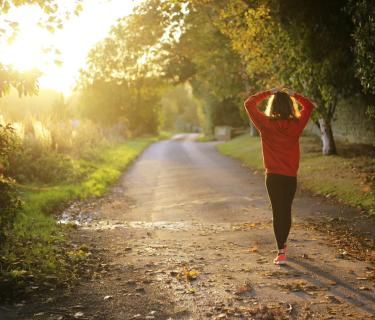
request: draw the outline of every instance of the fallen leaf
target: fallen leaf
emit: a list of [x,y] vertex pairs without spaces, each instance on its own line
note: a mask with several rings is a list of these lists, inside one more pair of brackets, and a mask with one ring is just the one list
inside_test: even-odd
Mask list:
[[191,288],[187,290],[186,293],[189,294],[195,294],[196,292],[194,288]]
[[286,310],[286,311],[290,313],[291,311],[292,313],[293,308],[291,304],[288,304],[288,306]]
[[197,279],[199,275],[199,273],[197,270],[193,269],[189,270],[188,268],[184,268],[177,276],[178,281],[179,280],[184,279],[188,281],[192,281]]
[[84,316],[84,313],[80,311],[78,313],[77,311],[74,315],[74,318],[80,318]]
[[370,186],[366,185],[362,188],[362,190],[365,194],[366,193],[370,192],[371,189]]
[[361,290],[371,290],[369,288],[365,286],[362,286],[358,288]]
[[243,285],[238,288],[237,289],[235,292],[236,295],[242,295],[248,293],[252,291],[252,286],[250,282],[248,281],[246,281]]

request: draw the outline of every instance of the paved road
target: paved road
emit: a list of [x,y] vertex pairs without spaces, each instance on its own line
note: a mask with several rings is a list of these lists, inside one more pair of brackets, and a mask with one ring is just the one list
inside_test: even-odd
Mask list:
[[51,314],[56,314],[56,308],[66,308],[65,317],[79,301],[85,319],[239,319],[243,318],[270,319],[284,318],[301,319],[374,319],[375,309],[374,281],[375,275],[374,265],[357,259],[336,245],[341,240],[314,229],[314,221],[332,221],[332,212],[338,216],[344,209],[313,197],[297,195],[293,215],[294,223],[289,240],[289,265],[284,267],[274,266],[272,262],[276,248],[272,228],[271,213],[261,174],[255,175],[237,161],[220,155],[211,143],[194,142],[191,135],[180,135],[171,140],[158,142],[147,149],[106,197],[81,209],[80,214],[84,217],[80,234],[86,242],[103,250],[110,267],[99,280],[84,283],[61,299],[55,297],[53,302],[32,310],[45,312],[39,319],[52,319]]

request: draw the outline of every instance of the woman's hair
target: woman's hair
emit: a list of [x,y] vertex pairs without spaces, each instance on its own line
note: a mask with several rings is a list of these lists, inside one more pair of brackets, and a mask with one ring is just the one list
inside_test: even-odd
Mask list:
[[299,119],[300,115],[297,102],[285,92],[280,91],[272,95],[268,101],[267,107],[265,113],[269,118],[274,120],[285,119],[295,119],[293,120]]

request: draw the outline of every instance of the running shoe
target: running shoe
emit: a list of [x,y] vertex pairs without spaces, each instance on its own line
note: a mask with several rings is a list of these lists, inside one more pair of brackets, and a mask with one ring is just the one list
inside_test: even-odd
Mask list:
[[285,265],[286,263],[286,256],[285,252],[279,252],[277,256],[274,260],[274,264],[279,265]]

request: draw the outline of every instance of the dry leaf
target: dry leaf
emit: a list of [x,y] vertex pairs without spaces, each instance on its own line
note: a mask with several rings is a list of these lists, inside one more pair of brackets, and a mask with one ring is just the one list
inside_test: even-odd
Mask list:
[[77,311],[74,315],[74,318],[80,318],[84,316],[84,313],[80,311],[78,313]]

